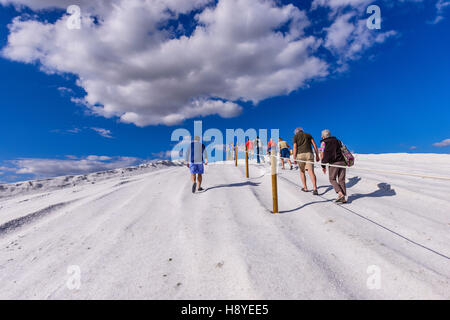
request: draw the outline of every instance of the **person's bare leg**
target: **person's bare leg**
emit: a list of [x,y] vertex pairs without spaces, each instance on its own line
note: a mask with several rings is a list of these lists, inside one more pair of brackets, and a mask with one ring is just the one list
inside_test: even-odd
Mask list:
[[288,162],[291,168],[293,167],[293,165],[290,159],[289,158]]
[[300,170],[300,174],[301,180],[303,184],[304,190],[306,191],[308,190],[306,182],[306,176],[304,171]]
[[314,170],[314,168],[310,168],[308,171],[309,174],[312,181],[313,186],[313,190],[317,190],[317,180]]
[[281,159],[282,167],[283,171],[285,168],[285,166],[284,159]]
[[198,185],[199,190],[201,188],[202,180],[202,175],[200,174],[199,173],[197,177]]
[[194,174],[192,174],[191,177],[192,182],[195,183],[196,181],[196,175]]

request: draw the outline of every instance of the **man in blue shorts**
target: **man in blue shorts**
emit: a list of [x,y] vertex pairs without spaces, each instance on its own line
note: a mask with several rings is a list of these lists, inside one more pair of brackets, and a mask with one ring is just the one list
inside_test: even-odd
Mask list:
[[196,136],[190,145],[187,151],[186,162],[187,160],[187,166],[190,170],[191,175],[193,184],[192,187],[192,193],[196,192],[198,185],[198,191],[201,191],[205,190],[201,187],[202,181],[202,176],[204,173],[204,164],[206,165],[208,164],[206,148],[204,144],[201,144],[200,137]]
[[283,171],[285,168],[285,161],[287,161],[288,162],[290,166],[290,170],[293,170],[293,166],[291,161],[290,158],[290,147],[286,141],[285,141],[281,138],[279,138],[279,142],[278,145],[280,152],[281,161]]

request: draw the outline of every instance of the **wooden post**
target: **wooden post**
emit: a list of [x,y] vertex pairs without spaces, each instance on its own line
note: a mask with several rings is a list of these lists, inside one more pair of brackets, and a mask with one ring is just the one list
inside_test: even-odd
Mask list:
[[235,150],[235,165],[237,168],[238,162],[238,143],[236,143]]
[[246,172],[246,177],[248,180],[249,176],[249,167],[248,158],[248,154],[247,143],[245,146],[245,156]]
[[272,185],[273,205],[273,213],[276,214],[278,213],[278,200],[277,179],[277,164],[276,153],[276,149],[273,145],[271,151],[271,161],[272,181]]

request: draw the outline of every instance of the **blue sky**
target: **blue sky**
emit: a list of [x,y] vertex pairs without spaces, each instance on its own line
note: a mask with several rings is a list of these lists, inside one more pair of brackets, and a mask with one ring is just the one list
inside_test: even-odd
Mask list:
[[[0,46],[3,50],[9,46],[14,52],[0,58],[0,105],[3,115],[0,119],[0,181],[7,182],[65,174],[74,174],[120,166],[130,165],[158,157],[173,147],[170,137],[174,129],[181,128],[193,130],[193,120],[202,120],[204,129],[217,128],[224,131],[228,128],[277,128],[284,139],[291,140],[294,128],[302,126],[319,141],[321,129],[328,128],[357,153],[425,152],[430,153],[450,153],[450,143],[435,144],[450,138],[450,38],[450,6],[442,6],[443,1],[407,2],[390,5],[384,1],[369,2],[380,6],[383,20],[381,30],[369,30],[374,33],[393,32],[382,41],[367,46],[350,57],[347,44],[339,49],[326,47],[327,29],[338,19],[349,12],[353,15],[350,23],[370,17],[363,9],[367,7],[367,1],[361,1],[361,7],[332,7],[324,5],[313,11],[309,2],[304,3],[298,8],[305,11],[311,23],[297,39],[313,36],[322,41],[307,58],[317,57],[327,64],[327,75],[322,74],[319,67],[311,77],[300,80],[292,89],[288,77],[280,77],[280,88],[272,89],[271,84],[246,96],[245,90],[240,88],[218,93],[217,88],[211,88],[211,104],[201,105],[198,114],[191,112],[197,105],[177,106],[178,100],[135,108],[135,104],[112,106],[118,114],[105,113],[102,103],[127,98],[116,93],[104,93],[100,84],[110,85],[112,80],[95,77],[95,67],[80,67],[80,72],[67,72],[67,63],[53,63],[58,58],[69,59],[61,49],[64,42],[51,45],[30,44],[31,49],[45,56],[33,61],[24,54],[36,55],[30,51],[22,52],[23,43],[16,39],[8,44],[8,37],[14,32],[7,27],[15,17],[28,15],[23,21],[48,21],[53,24],[63,17],[65,10],[15,7],[4,3],[19,2],[2,0],[0,8]],[[171,37],[191,36],[197,25],[195,15],[206,10],[202,5],[192,9],[187,9],[160,28],[167,30],[183,25]],[[141,50],[133,44],[125,49],[117,48],[123,60],[130,59],[130,50]],[[74,103],[73,98],[80,99],[90,93],[99,103]],[[173,110],[169,116],[180,115],[180,121],[166,121],[165,108]],[[286,34],[295,28],[283,23],[277,30]],[[81,85],[76,81],[81,76],[98,82]],[[221,59],[213,76],[219,78],[223,75]],[[103,54],[108,60],[110,52],[99,49],[88,53]],[[119,117],[130,110],[140,110],[132,117]],[[158,72],[168,72],[174,64],[162,65]],[[249,88],[258,87],[259,79],[254,75]],[[299,1],[282,1],[272,4],[279,7]],[[219,108],[230,110],[222,114],[217,114],[216,100],[220,102]],[[149,91],[158,89],[155,84],[148,82]],[[149,97],[138,98],[133,92],[133,98],[139,103]],[[219,4],[215,2],[207,4],[211,11]],[[237,55],[231,63],[243,63]],[[216,60],[207,62],[214,69]],[[94,8],[92,14],[103,14]],[[235,41],[235,34],[226,41]],[[50,44],[54,39],[44,37]],[[262,81],[271,75],[263,74]],[[111,87],[119,92],[121,87]],[[244,99],[232,99],[237,95]],[[145,78],[154,77],[155,72]]]

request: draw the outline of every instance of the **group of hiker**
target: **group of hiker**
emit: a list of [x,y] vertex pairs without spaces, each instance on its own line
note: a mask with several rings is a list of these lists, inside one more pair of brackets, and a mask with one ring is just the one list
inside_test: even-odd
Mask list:
[[[342,150],[342,143],[335,137],[331,136],[331,132],[327,129],[322,131],[322,139],[319,148],[311,134],[307,133],[301,128],[297,128],[294,133],[292,150],[288,143],[280,137],[277,145],[272,139],[268,142],[267,149],[267,156],[270,156],[272,148],[277,148],[280,156],[283,171],[285,168],[285,161],[289,164],[291,170],[295,169],[293,163],[297,164],[299,169],[303,192],[310,192],[307,185],[306,170],[312,182],[312,191],[313,195],[318,195],[317,178],[314,171],[314,163],[319,161],[322,165],[323,174],[327,173],[327,164],[335,166],[328,166],[329,180],[338,195],[336,203],[346,203],[346,167],[348,164]],[[204,173],[204,165],[208,165],[207,154],[205,145],[201,143],[200,137],[195,137],[188,149],[186,158],[187,162],[187,166],[190,170],[192,182],[192,192],[203,191],[202,185],[202,176]],[[251,160],[256,156],[257,163],[265,162],[263,151],[263,145],[259,137],[254,140],[246,139],[246,151]],[[291,156],[293,156],[294,161],[291,161]]]
[[347,196],[346,187],[346,168],[347,164],[342,151],[342,143],[335,137],[331,136],[331,132],[327,129],[322,131],[322,141],[321,139],[320,150],[311,134],[307,133],[301,128],[296,128],[293,140],[293,155],[299,166],[301,179],[303,186],[302,191],[308,192],[306,174],[307,170],[313,185],[313,195],[319,195],[317,185],[317,179],[314,170],[314,161],[321,162],[323,173],[327,174],[327,168],[326,164],[333,165],[328,168],[329,174],[329,180],[338,195],[336,203],[347,203],[346,196]]

